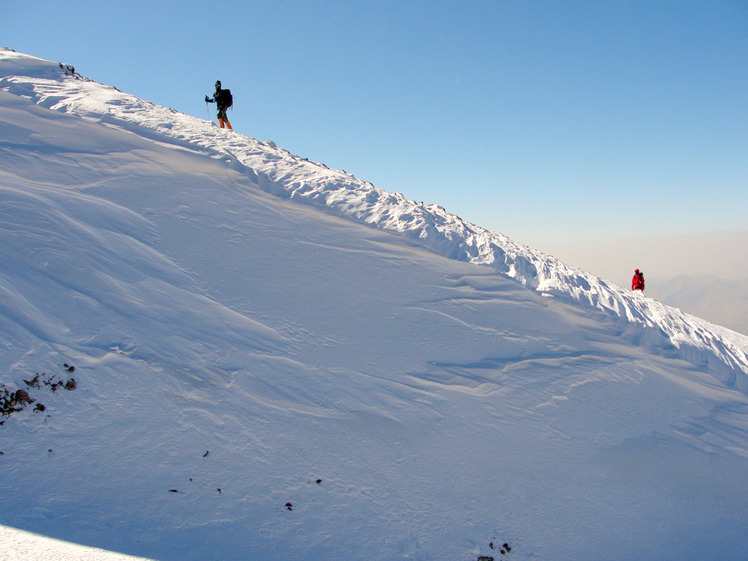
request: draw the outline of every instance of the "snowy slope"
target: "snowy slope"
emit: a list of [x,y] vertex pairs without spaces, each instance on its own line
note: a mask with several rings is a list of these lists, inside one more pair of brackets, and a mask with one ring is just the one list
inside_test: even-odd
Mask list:
[[142,561],[146,558],[135,557],[110,552],[96,548],[92,548],[57,540],[11,528],[0,526],[0,559],[22,561],[42,560],[47,561]]
[[[262,188],[277,195],[306,201],[387,231],[401,232],[424,247],[450,258],[488,265],[538,291],[566,295],[622,317],[628,323],[655,328],[653,345],[661,345],[658,335],[663,334],[674,347],[687,346],[706,351],[698,360],[709,360],[715,354],[731,368],[736,366],[748,375],[748,358],[744,349],[744,338],[735,338],[732,333],[680,313],[648,299],[641,299],[586,272],[568,267],[551,257],[514,242],[505,236],[465,222],[436,205],[424,205],[384,191],[344,173],[300,158],[274,146],[239,135],[229,134],[205,122],[150,103],[74,75],[75,79],[59,80],[60,74],[71,74],[56,64],[22,57],[25,63],[37,66],[31,77],[16,76],[5,79],[9,93],[30,97],[37,104],[136,132],[147,137],[163,136],[176,145],[202,150],[213,157],[224,159],[227,165],[251,177]],[[6,57],[13,61],[15,53],[6,52]]]
[[[84,79],[55,63],[0,49],[0,309],[0,382],[13,391],[37,373],[77,380],[74,391],[27,388],[46,411],[13,413],[0,428],[0,490],[18,499],[0,514],[0,524],[124,553],[160,559],[476,559],[480,554],[517,559],[738,559],[748,547],[747,338],[603,282],[493,232],[465,223],[437,206],[415,203],[277,148]],[[506,556],[489,546],[506,542],[513,548]]]

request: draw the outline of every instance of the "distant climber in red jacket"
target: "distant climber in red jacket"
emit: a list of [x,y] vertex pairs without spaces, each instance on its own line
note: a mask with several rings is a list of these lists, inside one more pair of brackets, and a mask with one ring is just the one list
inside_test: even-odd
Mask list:
[[643,274],[639,269],[636,269],[634,275],[632,279],[632,290],[639,290],[644,291],[645,286],[645,282]]

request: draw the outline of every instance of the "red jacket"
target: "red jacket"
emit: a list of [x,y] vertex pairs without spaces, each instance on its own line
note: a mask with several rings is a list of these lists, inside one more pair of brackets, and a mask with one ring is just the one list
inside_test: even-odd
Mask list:
[[637,269],[632,279],[632,290],[641,290],[643,291],[645,287],[645,283],[643,274]]

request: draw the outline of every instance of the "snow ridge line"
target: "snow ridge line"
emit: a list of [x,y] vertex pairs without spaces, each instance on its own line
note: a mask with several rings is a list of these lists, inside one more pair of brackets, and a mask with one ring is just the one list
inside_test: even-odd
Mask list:
[[622,334],[667,356],[679,356],[697,365],[718,367],[724,384],[748,393],[748,338],[637,294],[633,294],[582,270],[570,267],[550,256],[513,241],[506,236],[466,222],[437,205],[408,200],[402,195],[387,192],[344,172],[298,157],[268,141],[264,142],[215,126],[209,121],[186,115],[82,77],[67,66],[0,48],[0,90],[24,97],[39,105],[119,128],[227,160],[228,165],[250,176],[264,190],[278,196],[302,201],[383,230],[401,234],[414,243],[445,257],[487,266],[547,296],[570,299],[600,310],[619,324]]

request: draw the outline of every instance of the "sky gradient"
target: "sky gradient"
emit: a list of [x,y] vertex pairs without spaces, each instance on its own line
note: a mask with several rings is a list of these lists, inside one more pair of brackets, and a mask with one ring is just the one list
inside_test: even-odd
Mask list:
[[[270,139],[294,153],[352,173],[384,189],[443,207],[463,218],[564,259],[609,242],[613,245],[637,237],[643,258],[626,257],[625,272],[642,263],[650,240],[719,232],[727,244],[748,232],[748,4],[745,0],[621,2],[453,1],[297,1],[214,3],[184,1],[112,3],[104,2],[25,2],[5,0],[0,25],[0,45],[40,57],[75,65],[81,74],[162,105],[208,119],[216,112],[202,101],[218,78],[235,94],[235,108],[228,114],[236,130],[262,140]],[[726,252],[743,266],[734,276],[748,276],[748,252],[737,244]],[[570,263],[606,275],[580,260]],[[646,259],[663,263],[654,252]]]

